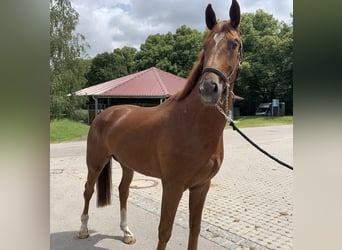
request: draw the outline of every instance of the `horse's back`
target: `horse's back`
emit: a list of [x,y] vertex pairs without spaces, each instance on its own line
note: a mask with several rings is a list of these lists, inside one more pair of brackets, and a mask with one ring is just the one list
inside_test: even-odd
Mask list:
[[99,114],[95,118],[92,123],[89,130],[88,137],[88,144],[97,141],[100,143],[105,143],[109,140],[114,139],[111,137],[117,137],[125,133],[125,131],[130,130],[141,122],[146,115],[143,115],[146,113],[146,109],[138,106],[130,105],[119,105],[115,106],[112,106],[104,110]]

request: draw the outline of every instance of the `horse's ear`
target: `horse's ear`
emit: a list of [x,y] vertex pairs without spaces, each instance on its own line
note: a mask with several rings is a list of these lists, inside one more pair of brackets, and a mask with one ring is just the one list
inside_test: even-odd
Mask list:
[[207,4],[209,5],[207,6],[205,14],[206,14],[206,24],[209,30],[210,30],[215,26],[217,22],[215,13],[213,9],[212,8],[211,4]]
[[237,1],[236,0],[232,0],[232,2],[229,13],[230,18],[230,22],[231,24],[235,29],[238,28],[238,27],[240,23],[240,7]]

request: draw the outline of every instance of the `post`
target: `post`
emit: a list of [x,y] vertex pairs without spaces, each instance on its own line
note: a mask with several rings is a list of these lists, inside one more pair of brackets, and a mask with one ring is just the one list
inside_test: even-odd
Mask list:
[[91,97],[94,99],[95,103],[95,114],[94,119],[97,115],[98,111],[98,99],[94,96]]

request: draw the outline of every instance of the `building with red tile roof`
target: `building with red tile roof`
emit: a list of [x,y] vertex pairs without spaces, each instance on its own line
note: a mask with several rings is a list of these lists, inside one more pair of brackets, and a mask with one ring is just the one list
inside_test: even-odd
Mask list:
[[[88,121],[91,121],[98,112],[105,108],[113,105],[126,104],[133,104],[143,106],[154,106],[161,103],[170,96],[181,90],[186,85],[186,79],[164,71],[152,66],[151,68],[129,75],[115,79],[102,83],[79,90],[75,94],[78,96],[89,96],[90,100]],[[234,96],[238,100],[244,99],[238,96]]]
[[94,114],[100,110],[112,105],[125,104],[134,104],[142,106],[154,106],[162,103],[165,99],[181,90],[186,85],[186,79],[161,70],[152,66],[151,68],[129,75],[115,79],[102,83],[82,89],[76,92],[75,95],[80,96],[90,96],[89,118],[89,122],[94,118]]
[[186,79],[161,70],[152,66],[151,68],[129,75],[112,80],[89,87],[80,90],[76,92],[76,95],[81,96],[93,96],[97,98],[153,98],[164,99],[174,94],[180,90],[185,86]]

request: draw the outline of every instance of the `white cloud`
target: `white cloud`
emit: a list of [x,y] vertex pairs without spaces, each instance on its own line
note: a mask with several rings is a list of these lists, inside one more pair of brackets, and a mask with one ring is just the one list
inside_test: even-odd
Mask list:
[[243,3],[244,4],[241,8],[243,12],[254,12],[258,9],[261,9],[268,13],[273,15],[276,19],[284,21],[288,23],[290,22],[290,13],[293,13],[293,4],[292,0],[277,0],[279,1],[271,0],[244,0]]
[[[214,0],[151,0],[147,1],[139,0],[71,0],[72,7],[79,13],[79,24],[76,31],[85,36],[87,41],[91,47],[87,53],[92,57],[99,53],[108,52],[116,48],[120,48],[124,46],[130,46],[138,48],[150,34],[173,32],[183,24],[201,31],[205,30],[205,17],[204,15],[206,6],[210,2],[215,10],[217,18],[222,19],[229,19],[228,14],[229,13],[230,1]],[[289,22],[293,7],[292,0],[239,0],[242,13],[249,12],[254,12],[258,9],[262,9],[268,13],[273,15],[276,19]]]

